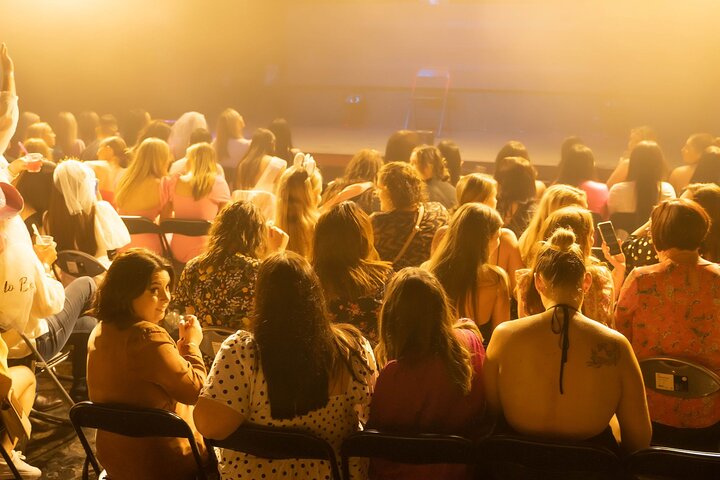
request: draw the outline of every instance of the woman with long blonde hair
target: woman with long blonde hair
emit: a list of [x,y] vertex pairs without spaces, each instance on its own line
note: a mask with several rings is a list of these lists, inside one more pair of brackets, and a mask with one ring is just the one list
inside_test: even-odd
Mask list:
[[277,190],[277,206],[274,224],[289,235],[287,250],[293,251],[307,258],[311,258],[314,231],[319,215],[318,206],[322,185],[322,178],[313,158],[308,155],[298,154],[294,161],[294,165],[286,170],[280,177]]
[[56,147],[58,151],[58,159],[67,158],[79,158],[82,152],[85,148],[85,144],[82,140],[78,138],[78,125],[75,116],[70,112],[65,111],[58,114],[55,126],[55,130],[57,135],[56,142]]
[[250,145],[250,140],[244,138],[243,131],[245,124],[243,117],[235,110],[231,108],[227,108],[219,115],[216,125],[216,136],[213,144],[217,157],[217,162],[223,167],[226,176],[232,184],[234,181],[236,168],[241,159],[246,155]]
[[[171,154],[168,144],[162,140],[155,138],[147,138],[140,143],[134,153],[133,159],[119,182],[115,195],[115,201],[118,212],[122,215],[133,215],[142,216],[154,221],[161,217],[170,217],[172,207],[168,205],[167,176],[167,170],[171,160]],[[148,234],[132,235],[131,247],[145,247],[157,253],[163,253],[158,235]]]
[[[371,406],[368,427],[397,432],[425,432],[443,434],[470,435],[478,426],[485,413],[485,398],[482,386],[482,372],[485,353],[478,330],[471,321],[458,322],[440,283],[432,274],[422,269],[410,267],[402,269],[389,282],[379,320],[380,336],[378,363],[382,368],[376,384]],[[372,459],[370,467],[370,479],[399,479],[438,478],[458,480],[472,478],[472,469],[466,466],[448,465],[412,466]]]
[[574,205],[587,209],[587,195],[583,190],[566,184],[556,184],[548,188],[539,202],[538,207],[529,223],[527,228],[519,238],[518,242],[522,260],[525,265],[530,265],[533,261],[534,253],[536,252],[542,229],[543,223],[548,216],[555,211],[563,207]]
[[447,233],[430,259],[422,266],[434,274],[443,286],[454,309],[456,318],[471,318],[479,328],[485,341],[489,341],[495,327],[501,323],[510,319],[510,293],[506,273],[488,261],[498,247],[502,220],[498,212],[485,205],[477,203],[466,203],[457,210],[450,221]]
[[[187,159],[188,173],[173,175],[168,183],[168,201],[174,212],[174,216],[180,219],[212,221],[218,213],[230,200],[230,192],[226,181],[217,171],[215,151],[209,143],[198,143],[187,149]],[[170,247],[176,260],[181,263],[185,263],[202,252],[207,242],[208,236],[191,237],[175,234],[172,239]]]

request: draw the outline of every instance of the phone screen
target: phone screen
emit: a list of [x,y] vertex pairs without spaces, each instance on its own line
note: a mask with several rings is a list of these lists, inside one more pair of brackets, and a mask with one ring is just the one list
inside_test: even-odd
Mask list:
[[611,255],[616,255],[622,252],[621,251],[615,231],[611,221],[597,223],[597,226],[603,239],[608,246]]

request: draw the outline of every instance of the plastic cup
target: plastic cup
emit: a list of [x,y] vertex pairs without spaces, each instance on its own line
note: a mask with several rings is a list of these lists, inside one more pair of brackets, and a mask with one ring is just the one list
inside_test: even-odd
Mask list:
[[27,165],[27,171],[35,173],[40,171],[42,167],[42,162],[44,158],[42,154],[38,153],[30,153],[23,157],[23,159]]
[[49,235],[36,235],[35,240],[35,244],[44,246],[47,245],[52,245],[52,244],[54,240],[53,236]]

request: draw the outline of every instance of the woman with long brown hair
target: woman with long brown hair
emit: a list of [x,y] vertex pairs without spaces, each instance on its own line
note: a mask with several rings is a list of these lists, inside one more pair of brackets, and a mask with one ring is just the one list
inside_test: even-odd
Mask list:
[[[389,282],[380,316],[380,343],[377,349],[379,364],[385,364],[380,373],[373,396],[368,427],[397,432],[420,432],[465,435],[471,435],[485,414],[485,400],[482,384],[482,371],[485,354],[479,333],[472,322],[458,323],[441,284],[430,272],[417,268],[404,268]],[[414,466],[394,464],[386,461],[372,460],[370,479],[406,479],[429,478],[460,479],[472,478],[472,470],[465,466],[449,465]]]
[[258,129],[253,135],[248,151],[237,165],[234,180],[234,190],[259,190],[274,193],[280,177],[287,167],[287,161],[274,156],[275,148],[275,136],[271,131],[264,129]]
[[[307,261],[295,253],[286,252],[269,256],[261,265],[258,274],[251,331],[239,331],[224,342],[214,361],[207,382],[195,409],[194,418],[199,431],[207,438],[222,439],[228,436],[244,423],[302,428],[328,441],[338,452],[342,440],[357,429],[366,418],[376,373],[375,361],[369,344],[354,327],[330,324],[320,282]],[[263,460],[237,451],[221,450],[220,463],[222,478],[251,478],[293,476],[304,478],[326,478],[330,470],[326,462],[302,462],[294,460]],[[242,464],[242,471],[233,468]]]
[[377,317],[387,281],[392,273],[391,263],[381,261],[374,247],[372,226],[369,217],[355,202],[343,202],[321,215],[315,227],[313,254],[313,267],[319,278],[323,288],[332,320],[339,323],[348,323],[357,327],[374,346],[377,342]]

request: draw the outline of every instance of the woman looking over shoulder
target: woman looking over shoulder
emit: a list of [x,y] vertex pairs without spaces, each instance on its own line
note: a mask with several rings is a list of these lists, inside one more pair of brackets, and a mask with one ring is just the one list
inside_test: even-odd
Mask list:
[[[120,215],[133,215],[142,216],[152,221],[156,221],[158,217],[171,217],[171,206],[168,202],[166,183],[170,180],[166,177],[171,157],[169,146],[165,141],[155,138],[147,138],[141,142],[134,153],[134,157],[120,180],[116,191],[115,200]],[[148,248],[158,254],[162,252],[160,241],[157,235],[149,234],[132,235],[132,246]]]
[[[204,389],[193,414],[199,430],[206,438],[224,439],[245,423],[270,426],[302,428],[328,441],[337,453],[344,438],[359,429],[359,422],[366,420],[376,373],[375,360],[369,344],[354,327],[331,324],[326,314],[325,303],[319,281],[306,260],[291,251],[273,255],[264,260],[258,273],[251,331],[239,331],[224,342],[215,359]],[[329,466],[323,461],[267,460],[231,450],[221,450],[220,471],[223,479],[292,477],[314,479],[329,478]],[[365,474],[351,464],[353,478],[365,478]]]
[[483,372],[488,404],[493,413],[503,416],[511,429],[525,435],[572,440],[597,439],[601,444],[611,447],[617,445],[608,427],[615,416],[619,424],[621,449],[628,453],[650,446],[651,429],[642,377],[638,363],[627,339],[620,334],[584,316],[580,311],[584,296],[592,280],[586,268],[581,247],[575,243],[575,237],[571,230],[558,229],[539,251],[533,280],[546,311],[541,313],[502,324],[495,331],[489,346]]
[[496,211],[484,205],[475,203],[468,203],[461,206],[452,217],[447,233],[428,262],[423,263],[423,267],[435,275],[443,286],[453,307],[456,318],[471,318],[479,328],[485,341],[489,341],[495,327],[501,323],[510,319],[510,295],[506,273],[489,263],[489,259],[498,247],[502,220]]
[[[197,320],[190,315],[180,326],[180,340],[176,343],[158,323],[165,316],[174,279],[172,267],[163,259],[147,250],[132,249],[117,257],[109,269],[96,297],[95,314],[100,321],[89,339],[87,364],[89,396],[93,402],[123,404],[135,407],[164,409],[179,415],[194,430],[192,418],[192,405],[196,402],[206,376],[206,372],[198,345],[202,339],[202,331]],[[147,480],[165,478],[189,480],[196,478],[197,468],[188,440],[177,438],[132,438],[99,430],[96,439],[98,459],[112,478]],[[202,436],[195,431],[195,437],[203,456],[207,456]]]
[[381,261],[374,246],[372,225],[367,214],[354,202],[346,201],[335,206],[320,216],[315,229],[313,253],[313,267],[321,282],[332,321],[338,323],[349,323],[358,328],[374,347],[378,342],[377,318],[386,284],[393,271],[390,263]]
[[[188,173],[172,175],[166,185],[168,189],[166,196],[176,218],[181,219],[212,221],[218,213],[230,200],[230,192],[225,178],[218,174],[214,151],[211,145],[207,143],[199,143],[187,148],[187,157]],[[181,263],[185,263],[202,252],[207,241],[207,236],[190,237],[174,233],[170,245],[174,258]]]
[[[485,414],[485,399],[482,384],[482,375],[485,353],[480,336],[472,323],[466,320],[458,322],[439,282],[431,273],[418,268],[404,268],[389,283],[380,317],[380,343],[377,350],[387,363],[381,371],[373,394],[368,427],[394,432],[454,434],[472,437]],[[370,479],[414,479],[423,478],[464,479],[472,478],[472,470],[466,466],[446,465],[410,466],[379,460],[371,460]]]

